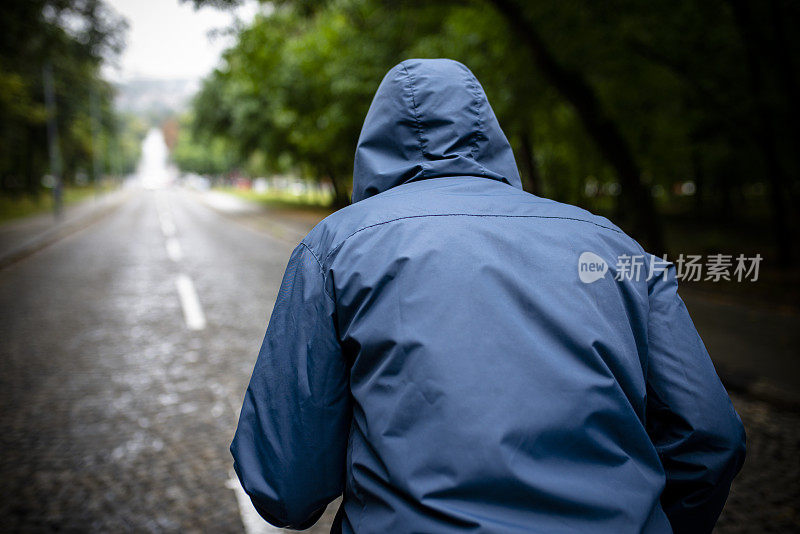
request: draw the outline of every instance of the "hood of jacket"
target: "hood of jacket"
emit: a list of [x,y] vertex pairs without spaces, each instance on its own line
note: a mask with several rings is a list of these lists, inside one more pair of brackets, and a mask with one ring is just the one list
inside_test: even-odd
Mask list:
[[521,189],[521,182],[511,147],[499,124],[479,82],[468,68],[459,62],[447,59],[411,59],[402,62],[389,71],[379,86],[363,125],[355,154],[352,201],[357,202],[402,184],[429,178],[448,176],[477,176],[500,181]]

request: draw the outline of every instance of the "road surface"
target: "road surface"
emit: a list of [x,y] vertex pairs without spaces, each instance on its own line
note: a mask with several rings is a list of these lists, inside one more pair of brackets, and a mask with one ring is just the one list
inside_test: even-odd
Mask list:
[[232,490],[226,486],[232,468],[227,446],[235,427],[236,414],[291,246],[226,221],[204,206],[169,192],[137,192],[101,223],[73,235],[0,272],[0,337],[3,341],[0,369],[0,425],[3,443],[0,523],[12,527],[55,528],[78,531],[165,530],[241,531],[240,513]]

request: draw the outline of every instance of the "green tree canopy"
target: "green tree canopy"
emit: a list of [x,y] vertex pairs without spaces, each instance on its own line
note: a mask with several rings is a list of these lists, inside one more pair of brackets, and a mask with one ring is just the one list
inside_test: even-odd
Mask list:
[[7,3],[0,18],[0,189],[5,192],[24,191],[37,192],[42,176],[50,171],[47,150],[46,124],[48,114],[44,101],[43,73],[48,67],[52,73],[55,97],[54,117],[58,128],[64,180],[71,181],[81,171],[91,175],[93,164],[99,164],[105,169],[121,172],[133,170],[138,154],[138,133],[123,139],[122,132],[132,119],[118,116],[113,107],[114,88],[101,77],[100,70],[103,61],[118,54],[123,46],[125,24],[101,0],[33,0]]
[[795,221],[791,207],[797,199],[800,165],[796,83],[798,37],[787,29],[800,20],[799,9],[786,3],[737,0],[635,2],[628,0],[598,3],[587,0],[528,2],[509,0],[453,0],[438,2],[375,0],[331,0],[319,2],[281,0],[239,33],[236,45],[226,53],[224,64],[207,79],[194,107],[196,132],[227,139],[244,161],[257,150],[272,169],[290,167],[313,179],[331,179],[340,204],[345,202],[358,131],[378,82],[389,67],[408,57],[450,57],[468,65],[481,81],[514,148],[528,190],[597,210],[613,209],[616,220],[653,250],[664,250],[659,213],[676,210],[724,219],[745,219],[755,213],[770,212],[782,259],[792,256]]

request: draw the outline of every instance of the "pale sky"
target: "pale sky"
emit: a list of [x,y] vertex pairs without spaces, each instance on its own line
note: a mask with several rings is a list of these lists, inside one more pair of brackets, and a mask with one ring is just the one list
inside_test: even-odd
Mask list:
[[234,43],[231,36],[209,37],[209,31],[230,27],[235,16],[246,23],[251,21],[260,8],[256,0],[248,0],[234,11],[225,11],[206,6],[196,11],[192,2],[182,3],[177,0],[107,0],[107,4],[128,20],[129,26],[126,37],[127,44],[116,66],[107,65],[104,71],[107,78],[113,81],[122,82],[137,78],[198,79],[204,76],[217,66],[223,50]]

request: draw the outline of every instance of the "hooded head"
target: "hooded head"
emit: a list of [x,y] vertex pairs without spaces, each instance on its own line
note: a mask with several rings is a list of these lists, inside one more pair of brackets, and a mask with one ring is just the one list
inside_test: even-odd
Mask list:
[[447,59],[411,59],[401,63],[389,71],[381,83],[370,107],[360,135],[355,156],[353,186],[353,202],[357,202],[401,184],[424,179],[447,176],[477,176],[501,181],[521,189],[521,182],[511,148],[488,102],[482,87],[470,70],[460,63]]

